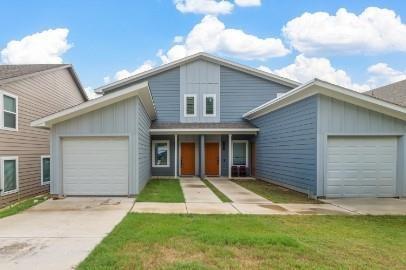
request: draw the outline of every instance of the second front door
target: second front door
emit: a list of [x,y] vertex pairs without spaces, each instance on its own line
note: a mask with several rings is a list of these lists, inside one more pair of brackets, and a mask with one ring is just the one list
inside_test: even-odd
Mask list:
[[205,146],[205,174],[209,176],[218,176],[219,174],[219,143],[206,143]]

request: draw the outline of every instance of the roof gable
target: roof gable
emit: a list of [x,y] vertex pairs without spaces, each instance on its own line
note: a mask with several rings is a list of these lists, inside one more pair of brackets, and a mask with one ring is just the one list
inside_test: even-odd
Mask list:
[[258,77],[285,85],[291,87],[296,87],[300,85],[300,83],[294,81],[286,78],[243,65],[218,57],[205,53],[198,53],[193,55],[174,61],[168,64],[162,65],[158,67],[126,78],[103,86],[96,89],[96,93],[106,93],[115,89],[131,83],[133,83],[168,70],[178,67],[185,64],[199,60],[202,60],[217,64],[241,71]]
[[368,109],[382,113],[402,120],[406,120],[406,108],[401,106],[384,101],[358,92],[335,85],[318,79],[313,80],[294,89],[293,89],[280,97],[269,101],[248,112],[243,115],[244,118],[249,120],[254,119],[267,114],[271,112],[287,106],[305,98],[318,94],[329,96],[334,98],[340,100]]

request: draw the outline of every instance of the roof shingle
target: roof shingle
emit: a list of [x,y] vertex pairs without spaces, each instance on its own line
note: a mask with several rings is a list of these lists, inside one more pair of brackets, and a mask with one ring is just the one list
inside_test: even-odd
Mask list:
[[375,97],[382,100],[406,107],[406,80],[403,80],[398,82],[381,87],[365,92],[365,94]]
[[27,64],[23,65],[0,65],[0,81],[14,78],[39,72],[63,66],[66,66],[66,64]]

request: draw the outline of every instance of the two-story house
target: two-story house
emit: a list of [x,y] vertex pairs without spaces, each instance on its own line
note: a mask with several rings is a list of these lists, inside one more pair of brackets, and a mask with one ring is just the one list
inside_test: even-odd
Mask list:
[[210,176],[234,177],[239,176],[251,176],[316,196],[338,197],[347,196],[403,196],[406,191],[406,146],[406,111],[404,107],[393,104],[315,79],[309,83],[303,84],[203,53],[188,57],[104,86],[98,89],[104,96],[34,121],[33,126],[51,130],[51,193],[58,195],[137,195],[151,177]]
[[49,131],[34,128],[30,125],[33,120],[87,101],[87,97],[71,65],[64,65],[40,64],[38,65],[0,65],[0,173],[0,207],[27,197],[49,192],[50,178]]

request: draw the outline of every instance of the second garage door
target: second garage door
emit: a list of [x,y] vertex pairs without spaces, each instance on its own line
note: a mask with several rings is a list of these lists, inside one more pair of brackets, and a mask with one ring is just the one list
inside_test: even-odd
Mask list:
[[396,170],[397,142],[395,137],[332,137],[328,139],[326,197],[394,197],[396,194]]
[[128,138],[93,138],[64,138],[62,142],[63,184],[63,191],[65,195],[128,195]]

